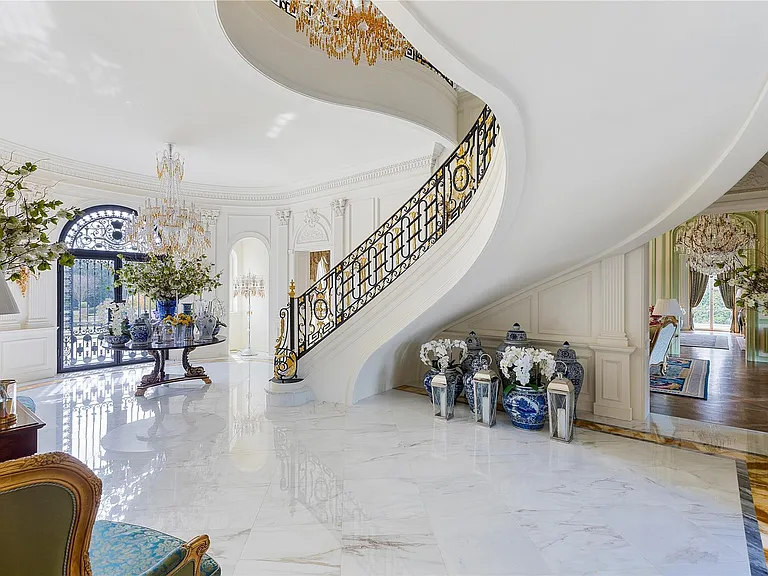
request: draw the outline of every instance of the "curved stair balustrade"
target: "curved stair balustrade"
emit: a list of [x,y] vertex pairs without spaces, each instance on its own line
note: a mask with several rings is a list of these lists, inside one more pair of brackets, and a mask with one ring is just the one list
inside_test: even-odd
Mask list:
[[[456,90],[459,86],[451,80],[444,74],[434,66],[425,58],[411,45],[410,45],[406,51],[404,57],[424,66],[438,75],[448,84]],[[291,10],[291,0],[271,0],[274,5],[295,19],[297,14]]]
[[490,108],[486,106],[467,135],[450,156],[415,194],[370,236],[302,294],[295,297],[293,280],[290,288],[288,305],[280,310],[280,334],[276,342],[273,380],[277,382],[297,381],[298,360],[336,330],[393,282],[435,244],[467,208],[490,165],[499,130],[496,119]]

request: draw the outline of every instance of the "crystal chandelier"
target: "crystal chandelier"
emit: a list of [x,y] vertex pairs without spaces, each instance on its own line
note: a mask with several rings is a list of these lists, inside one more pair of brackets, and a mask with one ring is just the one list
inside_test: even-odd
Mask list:
[[204,256],[206,251],[211,245],[206,222],[200,212],[192,202],[183,199],[181,192],[181,184],[184,174],[184,160],[174,149],[172,144],[168,144],[167,149],[157,155],[157,174],[163,190],[163,196],[158,199],[147,199],[143,207],[139,209],[138,214],[129,232],[129,239],[138,245],[147,246],[150,253],[188,260]]
[[318,47],[327,53],[329,57],[340,59],[350,56],[357,66],[364,54],[368,65],[374,65],[378,57],[387,60],[401,59],[411,45],[370,0],[291,0],[290,9],[296,16],[296,30],[305,32],[309,39],[310,46]]
[[743,265],[740,253],[744,250],[753,247],[756,240],[756,235],[742,219],[733,218],[727,214],[701,215],[685,223],[678,229],[675,246],[677,251],[685,255],[691,268],[707,275],[726,272]]

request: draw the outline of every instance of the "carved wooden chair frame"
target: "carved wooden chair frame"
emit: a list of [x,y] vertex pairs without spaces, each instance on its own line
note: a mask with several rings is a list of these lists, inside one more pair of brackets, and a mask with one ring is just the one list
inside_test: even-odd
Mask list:
[[89,549],[93,527],[101,496],[102,486],[100,479],[85,465],[77,459],[67,454],[59,452],[50,452],[0,463],[0,493],[43,484],[53,484],[63,487],[74,497],[74,514],[72,530],[65,559],[65,576],[92,576],[89,555]]
[[[678,322],[674,316],[665,316],[658,325],[654,326],[657,329],[652,333],[650,342],[649,355],[653,353],[653,350],[664,327],[671,324],[675,326],[675,333],[677,330]],[[667,360],[668,352],[674,338],[674,333],[673,336],[670,340],[665,351],[664,350],[663,361],[649,365],[649,369],[655,366],[660,366],[660,374],[665,376],[667,368]]]

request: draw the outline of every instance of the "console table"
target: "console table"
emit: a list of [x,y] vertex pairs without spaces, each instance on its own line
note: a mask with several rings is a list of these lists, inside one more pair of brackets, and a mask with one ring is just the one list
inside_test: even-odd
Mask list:
[[37,431],[44,426],[45,422],[23,405],[17,402],[16,422],[8,427],[0,427],[0,462],[32,455],[37,452]]
[[[194,341],[182,343],[171,342],[167,343],[153,343],[141,345],[135,345],[132,341],[123,347],[115,349],[129,349],[139,351],[147,351],[154,359],[154,366],[152,372],[143,376],[141,382],[137,387],[135,396],[144,396],[146,390],[152,387],[167,383],[198,379],[203,381],[206,385],[210,385],[211,381],[202,366],[192,366],[189,361],[189,354],[197,348],[217,344],[225,341],[227,337],[219,336],[208,342]],[[165,374],[165,350],[182,350],[182,365],[185,371],[184,375]]]

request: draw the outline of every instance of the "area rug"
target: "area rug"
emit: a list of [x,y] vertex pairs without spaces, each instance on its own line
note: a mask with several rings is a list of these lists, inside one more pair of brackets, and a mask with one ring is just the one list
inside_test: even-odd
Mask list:
[[682,346],[706,348],[721,349],[729,350],[729,337],[725,334],[719,335],[691,332],[680,332],[680,345]]
[[710,364],[708,360],[681,358],[668,358],[666,375],[663,376],[657,372],[652,371],[650,377],[650,386],[652,392],[676,395],[706,400],[707,396],[709,369]]

